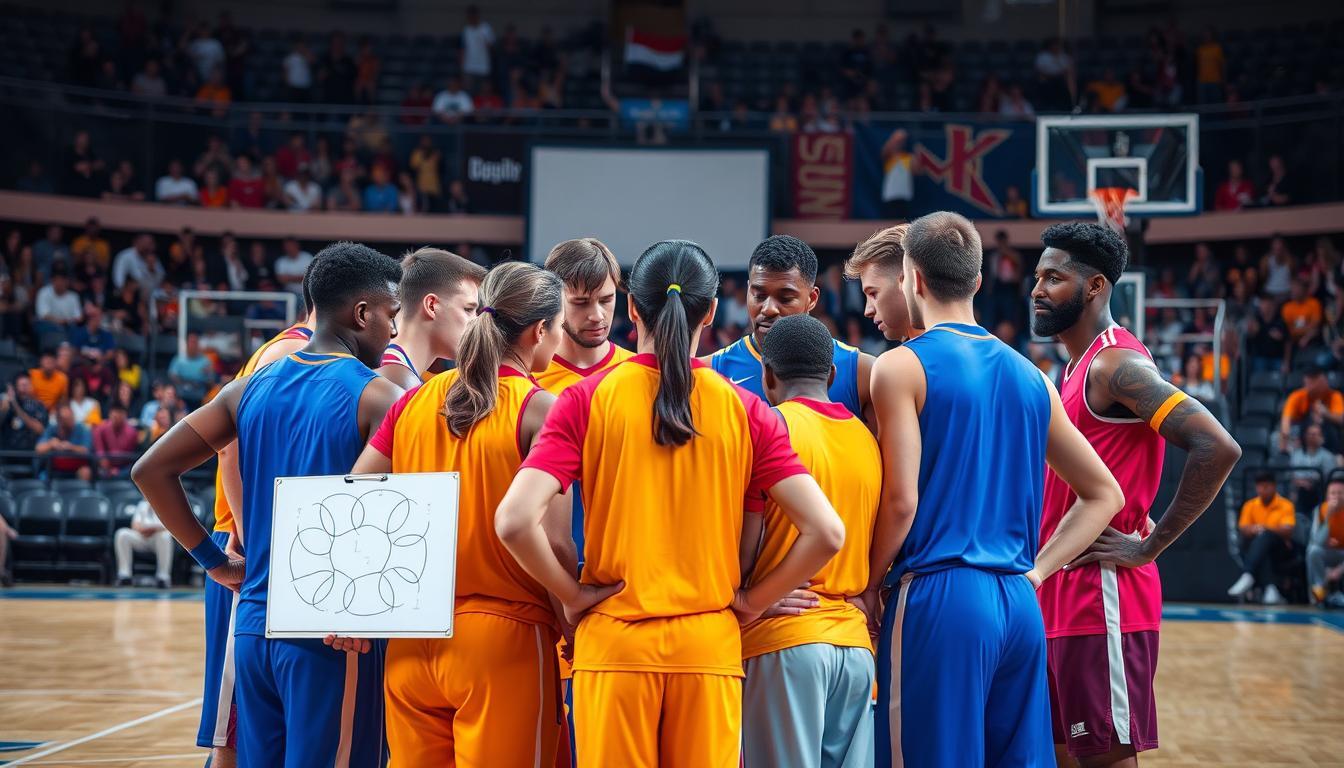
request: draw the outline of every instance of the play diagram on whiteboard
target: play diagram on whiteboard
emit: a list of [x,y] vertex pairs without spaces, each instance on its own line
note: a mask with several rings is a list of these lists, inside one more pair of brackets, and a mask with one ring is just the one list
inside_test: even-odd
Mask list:
[[451,637],[452,629],[459,477],[456,473],[403,474],[277,478],[276,483],[267,605],[267,637],[321,637],[331,633],[360,637]]

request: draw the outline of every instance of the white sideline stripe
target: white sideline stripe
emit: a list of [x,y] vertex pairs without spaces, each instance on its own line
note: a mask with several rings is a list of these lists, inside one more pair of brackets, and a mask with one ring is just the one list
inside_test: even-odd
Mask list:
[[197,697],[191,700],[169,707],[139,718],[119,724],[95,733],[32,754],[5,764],[9,767],[32,763],[40,758],[61,752],[71,748],[138,725],[193,707],[199,706],[202,702],[202,697]]
[[140,756],[132,756],[109,758],[64,759],[57,762],[51,762],[43,761],[31,765],[52,765],[99,764],[137,762],[180,760],[193,760],[199,762],[202,756],[200,753],[185,753],[181,754]]
[[148,690],[132,689],[0,689],[0,696],[26,697],[31,696],[129,696],[143,698],[181,698],[195,696],[195,691]]

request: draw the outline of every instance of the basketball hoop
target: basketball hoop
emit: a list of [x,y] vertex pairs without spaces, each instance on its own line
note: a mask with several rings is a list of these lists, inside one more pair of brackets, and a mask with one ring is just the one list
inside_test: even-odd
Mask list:
[[1118,234],[1123,236],[1128,219],[1125,213],[1125,207],[1128,201],[1139,196],[1138,191],[1132,188],[1124,187],[1098,187],[1090,192],[1089,196],[1096,208],[1099,222],[1109,227]]

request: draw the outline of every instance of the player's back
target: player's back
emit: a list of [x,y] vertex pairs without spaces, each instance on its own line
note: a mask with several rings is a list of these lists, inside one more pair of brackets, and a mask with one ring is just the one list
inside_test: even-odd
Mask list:
[[922,443],[917,513],[892,575],[932,572],[966,566],[999,573],[1026,573],[1033,565],[1037,549],[1046,450],[1051,404],[1046,382],[1031,362],[978,326],[942,322],[906,344],[923,366],[926,383],[925,401],[919,417]]
[[555,618],[545,588],[528,575],[506,550],[495,533],[494,516],[528,448],[520,443],[522,418],[533,395],[540,391],[530,377],[504,366],[500,370],[494,409],[460,438],[452,433],[441,413],[448,391],[460,373],[456,369],[439,375],[407,395],[386,416],[392,430],[391,455],[393,472],[460,472],[464,481],[460,490],[457,540],[456,613],[487,613],[539,624],[552,624]]
[[[692,364],[691,414],[698,434],[683,446],[657,446],[654,436],[654,404],[660,376],[655,356],[646,353],[567,388],[548,421],[547,430],[578,428],[580,482],[585,504],[586,558],[582,581],[604,585],[624,581],[625,588],[590,611],[580,626],[574,669],[675,669],[687,672],[740,675],[740,631],[729,607],[741,579],[738,561],[744,503],[753,471],[753,439],[760,429],[755,422],[777,419],[764,404],[697,361]],[[558,410],[582,414],[583,422],[572,427],[556,416]]]
[[246,508],[252,512],[243,517],[244,540],[248,549],[248,567],[238,603],[237,632],[264,635],[275,477],[343,474],[350,470],[365,445],[358,426],[358,406],[363,390],[376,374],[356,359],[346,354],[315,354],[301,351],[270,365],[250,377],[239,402],[237,413],[239,465]]
[[[710,363],[714,370],[726,377],[733,383],[765,400],[763,385],[761,355],[751,334],[747,334],[736,342],[714,353],[710,358]],[[842,404],[857,417],[863,417],[859,394],[858,375],[860,350],[832,339],[835,376],[828,390],[828,397],[834,402]]]
[[[1165,440],[1142,419],[1102,416],[1093,412],[1086,398],[1089,370],[1097,355],[1108,349],[1128,350],[1152,359],[1146,347],[1129,331],[1116,325],[1100,333],[1072,370],[1067,370],[1059,393],[1065,413],[1104,462],[1124,492],[1124,505],[1109,524],[1123,535],[1141,536],[1160,485],[1165,447]],[[1099,634],[1107,632],[1107,608],[1104,596],[1110,592],[1122,633],[1155,630],[1160,625],[1161,587],[1156,562],[1137,568],[1104,568],[1095,564],[1056,573],[1042,584],[1038,593],[1048,636]],[[1041,541],[1047,541],[1078,497],[1054,471],[1048,471],[1045,480]]]
[[[866,425],[840,404],[800,398],[780,403],[777,409],[788,429],[790,441],[803,465],[817,482],[846,526],[846,539],[841,549],[809,582],[809,589],[819,596],[821,604],[800,616],[783,616],[759,620],[743,629],[743,655],[747,658],[804,643],[823,642],[838,646],[871,647],[864,615],[846,599],[863,593],[869,577],[869,552],[882,483],[881,455],[876,441]],[[797,530],[776,503],[765,501],[761,550],[748,581],[753,584],[779,565],[799,535]]]

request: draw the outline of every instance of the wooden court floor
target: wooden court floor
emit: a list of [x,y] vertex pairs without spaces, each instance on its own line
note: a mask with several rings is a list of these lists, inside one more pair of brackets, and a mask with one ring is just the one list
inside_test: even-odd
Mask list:
[[[202,606],[198,593],[25,588],[0,592],[0,765],[159,767],[202,765],[205,752],[194,746],[200,696]],[[1143,766],[1344,766],[1344,615],[1297,611],[1266,611],[1170,606],[1163,630],[1158,685],[1162,749],[1143,756]]]

